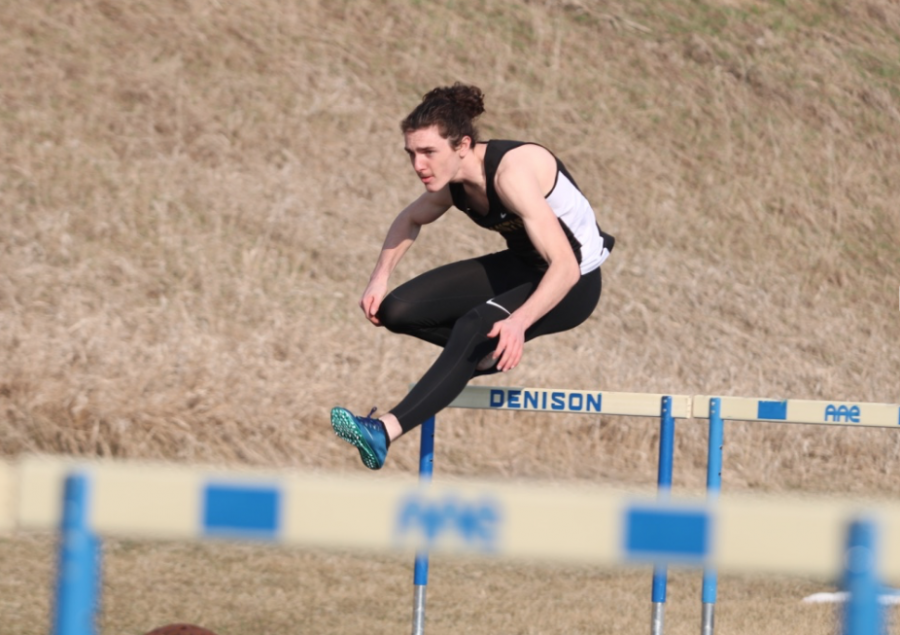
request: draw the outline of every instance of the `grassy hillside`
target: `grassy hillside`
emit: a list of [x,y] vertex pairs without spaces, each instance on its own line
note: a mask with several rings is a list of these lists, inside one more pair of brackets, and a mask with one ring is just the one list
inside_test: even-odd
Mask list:
[[[890,0],[850,3],[772,0],[539,1],[297,0],[89,0],[0,2],[0,371],[0,454],[9,458],[28,451],[361,471],[357,456],[333,437],[326,417],[331,405],[390,408],[433,360],[435,348],[370,327],[356,306],[391,218],[421,190],[403,152],[398,122],[429,88],[459,80],[477,84],[488,94],[483,137],[535,140],[553,149],[566,163],[619,243],[604,269],[604,292],[598,312],[577,331],[533,342],[517,371],[481,383],[611,390],[899,402],[900,336],[900,5]],[[249,551],[112,545],[112,579],[142,601],[110,598],[104,629],[140,633],[171,607],[222,632],[388,632],[407,627],[408,598],[378,599],[379,584],[407,589],[407,568],[390,561]],[[452,411],[439,418],[437,469],[444,474],[539,477],[648,484],[655,482],[656,423],[631,419],[494,414]],[[593,632],[600,615],[611,634],[645,628],[643,579],[632,611],[634,576],[616,585],[603,573],[446,566],[437,576],[435,632]],[[726,429],[724,488],[893,493],[900,470],[900,438],[895,431],[731,424]],[[825,619],[793,604],[816,584],[725,580],[732,603],[720,622],[732,633],[805,632]],[[46,632],[48,553],[39,539],[0,545],[7,612],[0,633]],[[423,234],[398,271],[394,283],[441,263],[501,248],[500,241],[453,212]],[[698,489],[704,484],[706,435],[702,421],[679,424],[675,488]],[[537,601],[549,580],[613,588],[589,613]],[[386,472],[414,472],[418,443],[410,438],[393,446]],[[696,593],[690,582],[691,608],[676,607],[672,633],[693,631]],[[191,581],[142,585],[141,580],[165,580],[185,562],[206,563]],[[284,595],[284,581],[300,568],[310,576],[299,604]],[[370,581],[355,601],[345,584],[363,579]],[[248,562],[265,567],[266,574],[242,579]],[[512,616],[488,602],[531,607]],[[373,610],[376,627],[359,617]]]
[[[873,2],[849,9],[822,3],[684,2],[605,3],[209,2],[100,2],[1,4],[0,137],[2,164],[0,447],[7,456],[29,451],[355,468],[356,459],[331,439],[325,414],[332,405],[390,407],[433,359],[433,348],[370,328],[355,306],[391,218],[420,190],[402,152],[397,123],[430,87],[459,79],[480,85],[487,93],[484,137],[531,139],[557,150],[595,203],[601,225],[620,239],[605,272],[604,298],[595,317],[578,331],[534,343],[521,369],[500,379],[516,385],[898,402],[900,246],[899,10],[894,2]],[[650,480],[654,438],[645,421],[570,421],[550,440],[545,417],[507,419],[448,413],[441,433],[450,471]],[[895,473],[900,448],[893,433],[735,427],[728,435],[736,485],[864,489]],[[424,233],[396,276],[396,282],[434,265],[501,247],[497,240],[452,214]],[[702,430],[693,425],[678,448],[690,465],[702,464]],[[524,432],[523,448],[542,438],[543,459],[520,456],[508,428],[532,430],[540,420],[541,433]],[[414,466],[414,443],[395,450],[393,468]],[[879,473],[860,481],[860,464]]]

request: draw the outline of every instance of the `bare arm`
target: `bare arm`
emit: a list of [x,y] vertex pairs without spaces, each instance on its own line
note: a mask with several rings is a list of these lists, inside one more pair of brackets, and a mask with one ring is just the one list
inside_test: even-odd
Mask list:
[[359,303],[367,318],[374,324],[381,326],[376,314],[386,294],[388,279],[398,263],[416,239],[422,226],[434,222],[444,214],[453,203],[447,187],[438,192],[425,192],[398,214],[388,230],[382,249],[366,288]]
[[488,336],[500,338],[493,357],[500,357],[497,368],[504,371],[515,367],[522,358],[525,331],[558,304],[578,281],[581,275],[578,262],[558,219],[544,198],[548,169],[555,178],[556,160],[545,150],[536,146],[527,146],[510,153],[505,158],[495,178],[495,187],[505,206],[523,219],[526,230],[537,251],[548,264],[548,269],[534,292],[524,304],[506,319],[496,323]]

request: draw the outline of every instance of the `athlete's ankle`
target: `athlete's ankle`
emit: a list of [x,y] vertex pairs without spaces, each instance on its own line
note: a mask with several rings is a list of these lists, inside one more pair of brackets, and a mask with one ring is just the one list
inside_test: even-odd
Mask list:
[[384,427],[386,436],[391,441],[395,440],[403,434],[403,429],[397,417],[392,413],[388,412],[379,419]]

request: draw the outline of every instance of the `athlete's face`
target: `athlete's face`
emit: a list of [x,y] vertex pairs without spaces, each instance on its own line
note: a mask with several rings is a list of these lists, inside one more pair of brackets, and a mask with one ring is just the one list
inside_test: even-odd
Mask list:
[[464,137],[462,142],[458,148],[453,148],[449,140],[441,136],[437,126],[429,127],[405,133],[405,149],[410,158],[414,170],[429,192],[435,192],[440,190],[457,177],[462,159],[468,150],[470,141],[468,137]]

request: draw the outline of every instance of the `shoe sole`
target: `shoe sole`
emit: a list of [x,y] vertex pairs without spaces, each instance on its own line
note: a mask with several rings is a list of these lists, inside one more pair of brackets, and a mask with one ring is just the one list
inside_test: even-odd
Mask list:
[[369,468],[375,470],[380,469],[383,464],[380,464],[376,455],[368,442],[361,433],[359,425],[356,421],[355,417],[347,410],[339,408],[334,408],[331,413],[331,420],[332,426],[337,436],[356,447],[359,451],[362,462]]

